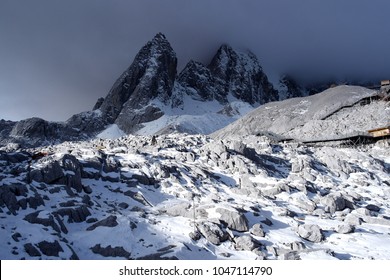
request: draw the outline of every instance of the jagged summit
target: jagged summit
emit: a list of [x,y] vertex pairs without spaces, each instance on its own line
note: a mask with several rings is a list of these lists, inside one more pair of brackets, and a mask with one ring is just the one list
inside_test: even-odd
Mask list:
[[[230,122],[226,118],[224,107],[229,105],[230,101],[238,101],[253,106],[277,99],[277,93],[269,82],[260,65],[255,55],[235,52],[229,45],[222,45],[208,67],[198,62],[190,60],[180,74],[176,77],[177,61],[176,55],[168,41],[163,33],[159,33],[144,46],[136,56],[134,61],[114,84],[108,95],[99,108],[104,123],[117,125],[119,129],[127,133],[153,133],[167,131],[164,127],[170,127],[182,132],[199,133],[210,132]],[[210,125],[208,120],[194,125],[190,120],[191,116],[198,116],[203,115],[202,119],[210,119],[206,114],[215,114],[221,112],[216,116],[218,125]],[[212,106],[193,106],[195,101],[204,102],[214,102]],[[237,108],[228,112],[247,112],[248,110],[241,110]],[[152,125],[155,129],[142,129]],[[234,116],[228,116],[237,118],[242,115],[238,113]],[[207,129],[198,126],[210,126]],[[186,121],[183,125],[183,114]],[[207,111],[200,107],[207,107]]]
[[176,74],[177,60],[176,55],[166,38],[163,34],[159,33],[142,48],[136,56],[133,62],[119,78],[114,84],[109,93],[99,108],[102,112],[103,117],[107,123],[113,123],[120,117],[118,121],[128,123],[123,115],[127,113],[131,114],[132,110],[141,108],[147,105],[150,100],[157,97],[160,97],[167,101],[171,95]]
[[226,95],[230,94],[235,97],[251,104],[262,104],[268,102],[277,100],[278,96],[272,85],[263,71],[257,58],[252,52],[246,53],[237,52],[227,44],[223,44],[218,50],[208,67],[215,78],[218,90]]
[[[141,48],[130,65],[115,82],[106,97],[98,99],[92,111],[76,114],[63,123],[55,123],[33,119],[23,121],[19,123],[8,123],[0,124],[4,131],[0,135],[0,143],[18,142],[33,146],[49,142],[55,142],[79,140],[108,135],[114,130],[116,135],[168,133],[175,131],[206,134],[212,133],[239,118],[259,105],[278,99],[278,94],[269,81],[256,56],[252,53],[238,52],[225,43],[220,47],[211,61],[207,66],[193,60],[189,61],[182,71],[177,76],[177,57],[175,52],[164,34],[158,33]],[[30,141],[33,135],[34,141]]]

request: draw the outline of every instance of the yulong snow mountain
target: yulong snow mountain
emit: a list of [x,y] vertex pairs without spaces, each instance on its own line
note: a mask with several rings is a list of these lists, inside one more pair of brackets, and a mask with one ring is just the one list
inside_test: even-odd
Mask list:
[[0,137],[0,143],[20,143],[24,145],[40,145],[46,143],[50,143],[88,139],[92,137],[130,134],[146,135],[176,132],[196,134],[197,133],[208,134],[227,125],[263,103],[278,100],[278,93],[274,88],[263,71],[257,58],[251,53],[243,53],[237,52],[227,45],[222,45],[210,63],[207,67],[198,62],[190,61],[181,72],[177,74],[177,59],[174,51],[164,35],[159,33],[139,51],[133,62],[123,73],[113,85],[107,96],[98,100],[92,110],[75,115],[62,123],[51,122],[37,118],[32,118],[15,123],[2,120],[0,124],[2,131]]
[[107,96],[98,100],[93,110],[75,115],[65,122],[52,122],[36,118],[15,122],[0,120],[0,259],[178,259],[182,260],[205,259],[285,259],[289,260],[326,259],[390,259],[390,155],[388,135],[373,136],[369,131],[379,128],[386,132],[390,123],[390,109],[387,89],[377,90],[345,85],[333,87],[313,95],[288,77],[281,79],[282,86],[270,83],[257,58],[251,53],[238,52],[223,44],[207,66],[192,60],[178,74],[176,54],[163,34],[159,33],[139,51],[134,60],[113,85]]

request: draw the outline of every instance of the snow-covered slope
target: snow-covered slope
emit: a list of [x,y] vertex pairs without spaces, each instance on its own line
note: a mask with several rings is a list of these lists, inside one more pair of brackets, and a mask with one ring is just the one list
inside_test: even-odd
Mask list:
[[[213,137],[221,139],[227,137],[261,134],[265,132],[270,132],[281,136],[285,138],[293,138],[299,140],[330,139],[357,133],[365,133],[367,130],[390,124],[390,110],[388,104],[384,101],[378,101],[368,102],[370,98],[375,96],[378,92],[361,87],[353,86],[338,86],[312,96],[288,99],[283,101],[268,103],[261,106],[242,118],[228,126],[214,133]],[[368,98],[363,104],[359,102]]]
[[158,136],[155,142],[148,136],[127,136],[114,140],[97,140],[82,142],[68,142],[35,150],[17,151],[9,149],[0,151],[0,259],[158,259],[162,258],[181,259],[390,259],[390,155],[389,143],[384,141],[357,148],[308,147],[291,144],[274,145],[265,137],[248,136],[235,140],[213,140],[205,136],[173,134]]
[[224,104],[222,104],[216,100],[198,100],[193,98],[195,97],[182,93],[181,98],[180,105],[174,107],[169,103],[168,105],[161,102],[157,99],[151,100],[150,105],[158,108],[164,113],[162,117],[154,121],[141,124],[141,128],[135,134],[142,135],[165,134],[179,131],[192,134],[209,134],[217,130],[222,128],[243,116],[254,109],[254,107],[248,103],[240,100],[232,96],[228,96],[229,102]]

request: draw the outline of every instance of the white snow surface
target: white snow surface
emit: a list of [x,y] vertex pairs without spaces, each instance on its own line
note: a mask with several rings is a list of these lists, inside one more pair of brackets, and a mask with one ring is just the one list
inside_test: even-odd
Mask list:
[[[143,127],[135,133],[138,135],[151,135],[176,131],[194,134],[209,134],[227,125],[245,115],[255,108],[256,104],[253,106],[248,103],[239,100],[231,95],[228,97],[229,101],[229,104],[222,104],[215,100],[211,101],[205,101],[197,100],[187,94],[183,94],[182,98],[182,102],[180,106],[176,107],[171,106],[171,104],[165,104],[158,99],[152,100],[150,104],[161,109],[164,114],[163,116],[156,120],[142,124]],[[230,106],[232,109],[232,113],[228,114],[221,112],[226,106]],[[166,129],[170,127],[171,131]]]
[[[171,134],[157,137],[157,143],[151,143],[151,137],[139,136],[126,136],[115,139],[99,139],[83,142],[71,142],[40,148],[29,152],[48,151],[49,155],[32,162],[31,169],[34,174],[32,184],[26,184],[28,160],[12,160],[18,153],[0,152],[0,191],[10,199],[0,202],[0,259],[106,259],[173,258],[190,260],[196,259],[285,259],[293,256],[303,259],[390,259],[390,155],[389,142],[383,141],[364,146],[343,148],[298,146],[291,144],[274,145],[267,137],[248,136],[235,140],[228,139],[216,140],[200,135]],[[65,154],[74,156],[82,165],[81,180],[83,191],[76,191],[72,186],[78,171],[66,173],[62,176],[71,176],[70,189],[60,179],[43,182],[36,172],[47,174],[57,160],[61,165]],[[230,232],[231,237],[217,245],[204,235],[195,240],[189,237],[189,233],[210,222],[224,232]],[[297,235],[298,225],[314,224],[322,228],[323,240],[316,244]],[[86,207],[90,214],[81,221],[71,221],[69,217],[56,214],[66,209],[75,211],[80,207]],[[236,224],[245,220],[249,230],[239,231],[227,222],[221,222],[221,210],[236,215]],[[325,200],[332,196],[341,196],[345,203],[333,212],[328,212]],[[116,219],[116,225],[87,228],[111,216]],[[41,242],[58,243],[61,249],[57,254],[46,250]],[[354,223],[355,231],[347,234],[337,233],[338,226]],[[253,242],[254,248],[237,245],[239,236],[248,236]],[[23,209],[23,201],[41,196],[43,202],[31,207],[29,201]],[[265,233],[264,237],[257,236],[250,229],[256,224],[260,224]],[[26,221],[26,215],[37,213],[37,222]],[[26,187],[27,192],[13,191],[14,185]],[[39,255],[32,254],[29,246],[35,248]],[[293,250],[293,243],[300,247]],[[104,249],[100,253],[96,246]],[[128,252],[124,256],[117,252]]]
[[119,138],[125,135],[125,133],[115,124],[111,124],[113,125],[110,125],[104,130],[96,136],[97,138],[106,139],[114,139]]

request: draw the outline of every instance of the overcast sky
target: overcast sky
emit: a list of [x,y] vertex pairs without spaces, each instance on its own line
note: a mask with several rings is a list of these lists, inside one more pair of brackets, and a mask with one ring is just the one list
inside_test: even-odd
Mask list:
[[257,55],[266,73],[294,72],[302,77],[317,78],[322,77],[376,79],[390,79],[390,15],[390,1],[384,0],[181,0],[0,0],[0,118],[16,120],[35,116],[50,120],[65,120],[73,114],[91,109],[98,98],[107,94],[115,80],[131,63],[139,49],[158,32],[163,32],[176,52],[181,68],[191,58],[207,64],[222,43],[227,43],[239,50],[249,49]]

